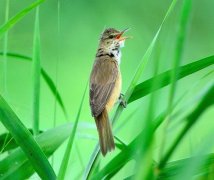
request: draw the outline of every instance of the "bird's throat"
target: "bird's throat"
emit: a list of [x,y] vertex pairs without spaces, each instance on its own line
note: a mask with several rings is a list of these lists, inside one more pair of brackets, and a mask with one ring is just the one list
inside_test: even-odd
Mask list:
[[121,51],[119,47],[113,46],[112,48],[111,46],[107,48],[103,47],[99,48],[97,53],[96,57],[107,56],[108,56],[112,58],[116,61],[117,61],[118,64],[120,64],[121,58]]

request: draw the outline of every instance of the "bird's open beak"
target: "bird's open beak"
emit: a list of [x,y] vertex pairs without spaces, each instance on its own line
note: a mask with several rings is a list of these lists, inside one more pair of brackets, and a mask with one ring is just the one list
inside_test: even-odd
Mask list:
[[121,36],[131,28],[127,28],[125,29],[119,33],[116,37],[116,39],[119,39],[117,40],[122,41],[126,39],[131,38],[129,37],[124,36],[124,37]]

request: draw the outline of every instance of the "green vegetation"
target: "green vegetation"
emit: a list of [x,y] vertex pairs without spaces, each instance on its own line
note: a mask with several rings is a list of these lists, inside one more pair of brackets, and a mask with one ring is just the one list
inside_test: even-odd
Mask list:
[[[210,0],[202,2],[198,0],[173,0],[169,2],[135,1],[110,1],[106,2],[98,1],[51,1],[45,0],[16,2],[7,0],[2,0],[0,4],[0,127],[0,179],[29,179],[33,178],[52,179],[148,179],[214,179],[214,143],[213,138],[214,118],[214,78],[213,69],[214,59],[213,22],[214,16],[213,12],[214,2]],[[117,104],[110,116],[112,121],[115,138],[116,150],[104,157],[100,154],[96,126],[90,112],[88,97],[88,80],[96,51],[99,36],[104,27],[114,27],[118,29],[131,28],[128,33],[134,37],[126,42],[126,47],[122,49],[123,56],[121,66],[124,98],[127,102],[127,109]],[[48,158],[52,157],[52,163],[49,162]]]

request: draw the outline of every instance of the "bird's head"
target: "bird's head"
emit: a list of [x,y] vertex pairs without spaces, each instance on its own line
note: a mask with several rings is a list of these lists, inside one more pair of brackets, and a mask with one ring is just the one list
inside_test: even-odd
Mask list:
[[103,33],[101,35],[100,44],[102,47],[109,48],[111,49],[115,47],[115,46],[119,48],[124,46],[124,41],[128,38],[130,37],[121,36],[127,31],[128,31],[129,28],[126,29],[122,31],[119,31],[113,28],[108,28],[106,29],[105,29]]

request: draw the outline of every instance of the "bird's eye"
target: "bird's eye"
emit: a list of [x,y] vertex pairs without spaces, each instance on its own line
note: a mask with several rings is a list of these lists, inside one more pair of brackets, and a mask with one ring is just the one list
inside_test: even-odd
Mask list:
[[115,36],[112,35],[110,35],[109,38],[111,39]]

